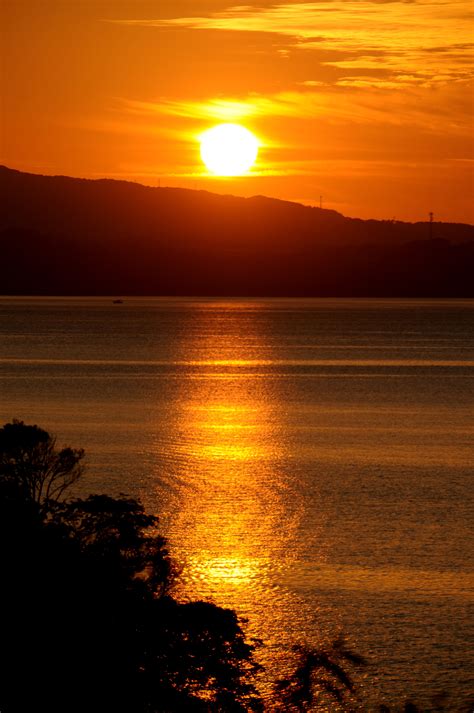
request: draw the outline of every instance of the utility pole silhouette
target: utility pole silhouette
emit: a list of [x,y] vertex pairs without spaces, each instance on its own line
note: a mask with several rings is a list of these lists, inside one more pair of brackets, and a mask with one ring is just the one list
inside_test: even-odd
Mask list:
[[433,223],[434,213],[430,211],[429,216],[430,220],[429,225],[429,237],[431,241],[433,234]]

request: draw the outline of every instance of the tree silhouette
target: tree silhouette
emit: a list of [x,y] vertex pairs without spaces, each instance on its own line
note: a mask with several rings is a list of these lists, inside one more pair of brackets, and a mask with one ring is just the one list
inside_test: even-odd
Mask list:
[[354,678],[349,669],[357,669],[366,665],[366,660],[361,656],[348,648],[343,638],[338,638],[328,645],[316,649],[301,645],[297,645],[293,649],[296,656],[296,667],[292,675],[288,678],[277,681],[275,686],[277,699],[284,711],[307,711],[314,710],[320,706],[325,709],[328,704],[336,703],[339,709],[350,709],[352,696],[356,689]]
[[60,500],[65,490],[78,480],[83,471],[80,462],[84,455],[84,451],[65,448],[58,450],[56,446],[56,439],[37,426],[27,426],[21,421],[15,420],[0,429],[0,478],[4,481],[12,480],[35,502],[42,505],[49,500]]
[[55,440],[40,428],[17,421],[0,428],[0,562],[3,584],[1,591],[0,710],[4,713],[44,710],[53,713],[96,713],[152,713],[160,711],[236,711],[261,710],[261,702],[252,682],[258,667],[253,658],[254,645],[246,641],[235,613],[204,602],[179,603],[170,593],[176,572],[170,560],[165,540],[157,531],[158,519],[145,513],[142,505],[131,499],[94,495],[84,500],[61,501],[66,488],[79,477],[82,451],[56,449]]

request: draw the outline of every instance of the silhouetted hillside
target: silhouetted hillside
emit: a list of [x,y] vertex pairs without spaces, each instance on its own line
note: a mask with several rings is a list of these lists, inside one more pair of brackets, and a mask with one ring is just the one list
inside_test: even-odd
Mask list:
[[460,224],[434,223],[432,240],[428,224],[349,219],[336,212],[258,196],[248,199],[174,188],[152,188],[122,181],[80,179],[31,175],[0,167],[1,206],[0,235],[2,262],[0,294],[294,295],[335,296],[474,296],[471,276],[474,272],[474,227]]

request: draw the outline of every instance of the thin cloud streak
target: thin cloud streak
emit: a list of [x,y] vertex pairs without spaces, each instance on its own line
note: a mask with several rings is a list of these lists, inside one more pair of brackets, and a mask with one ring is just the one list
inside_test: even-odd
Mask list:
[[[328,124],[370,124],[379,123],[389,125],[418,127],[435,132],[447,132],[446,117],[450,115],[452,105],[457,108],[457,118],[453,125],[456,131],[469,134],[472,128],[469,113],[469,96],[456,103],[455,90],[451,87],[442,88],[435,94],[430,94],[422,100],[421,90],[417,86],[416,78],[409,75],[403,77],[405,90],[402,95],[392,83],[382,78],[355,75],[339,82],[340,88],[323,88],[286,92],[266,96],[252,95],[241,98],[215,98],[206,101],[157,99],[153,102],[122,99],[124,111],[134,115],[149,116],[169,115],[202,122],[216,121],[236,121],[244,119],[252,119],[257,122],[261,119],[272,117],[284,117],[302,121],[322,121]],[[391,91],[382,103],[378,86]],[[360,88],[368,89],[363,93],[350,90]]]

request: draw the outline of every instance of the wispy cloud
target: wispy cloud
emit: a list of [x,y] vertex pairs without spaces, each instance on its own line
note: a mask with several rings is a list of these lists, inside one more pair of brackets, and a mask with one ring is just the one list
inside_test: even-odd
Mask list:
[[[420,94],[418,75],[400,75],[398,84],[376,76],[351,75],[339,81],[336,87],[318,87],[310,86],[301,90],[262,95],[253,95],[237,98],[216,98],[205,101],[187,99],[175,100],[160,97],[155,101],[120,100],[121,108],[125,113],[144,117],[169,115],[192,121],[195,132],[196,122],[253,120],[258,125],[260,119],[285,117],[294,121],[311,123],[317,121],[327,124],[410,126],[436,132],[455,131],[459,134],[469,135],[471,130],[470,113],[470,98],[468,94],[458,95],[455,86],[442,87],[437,93]],[[380,100],[379,88],[386,90],[385,102]],[[446,121],[454,111],[457,117],[447,126]],[[403,95],[398,89],[401,83],[404,87]],[[363,88],[365,92],[348,91]]]
[[[275,51],[289,53],[293,50],[317,51],[332,50],[340,55],[325,63],[341,70],[368,70],[375,68],[388,70],[392,76],[384,83],[378,82],[376,86],[390,88],[397,84],[406,85],[402,75],[420,76],[418,82],[424,86],[451,81],[466,81],[472,74],[472,5],[470,0],[322,0],[315,2],[274,4],[268,7],[236,6],[200,17],[179,17],[168,19],[123,20],[119,22],[133,26],[150,26],[164,28],[191,28],[195,30],[204,30],[264,33],[279,35],[284,44]],[[308,77],[308,81],[318,81],[319,77]]]
[[162,98],[153,102],[129,100],[124,99],[123,104],[127,111],[140,115],[153,114],[164,114],[193,119],[208,120],[235,121],[251,117],[267,117],[271,116],[284,117],[292,117],[297,116],[302,118],[306,116],[314,118],[320,112],[324,112],[324,103],[319,95],[307,93],[289,92],[273,95],[250,95],[244,98],[215,98],[204,101],[195,101],[187,99],[173,100]]

